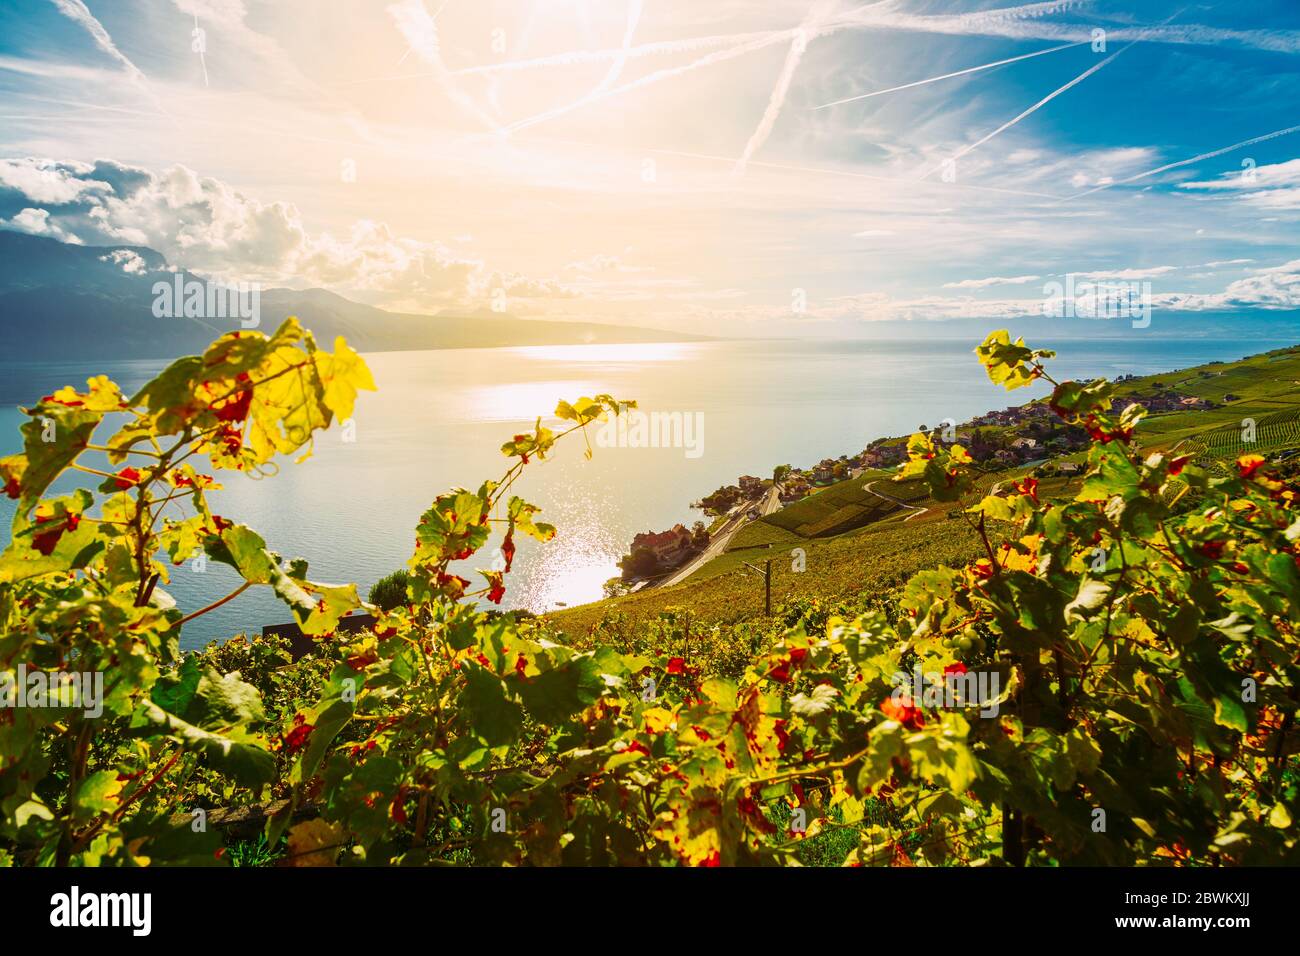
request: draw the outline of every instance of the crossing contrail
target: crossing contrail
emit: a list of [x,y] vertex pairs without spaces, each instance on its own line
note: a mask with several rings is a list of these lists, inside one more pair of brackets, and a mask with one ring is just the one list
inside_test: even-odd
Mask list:
[[756,40],[714,52],[682,65],[663,69],[615,87],[608,89],[596,96],[590,96],[513,123],[507,129],[512,133],[566,114],[581,106],[639,88],[716,63],[725,61],[792,38],[798,33],[793,29],[761,35]]
[[388,5],[387,10],[411,49],[415,50],[432,68],[438,84],[457,107],[497,133],[501,133],[501,126],[495,119],[480,108],[472,97],[463,92],[450,77],[442,58],[437,26],[421,0],[403,0]]
[[456,76],[520,71],[553,66],[563,66],[610,60],[629,59],[652,55],[662,55],[738,45],[759,39],[788,35],[789,31],[769,30],[745,33],[716,35],[694,38],[650,42],[630,47],[567,51],[563,53],[463,68],[451,72]]
[[809,11],[803,23],[796,32],[769,100],[759,124],[747,142],[734,170],[736,175],[743,175],[747,164],[751,158],[770,136],[785,101],[795,73],[809,42],[816,34],[816,28],[831,5],[825,0],[819,0]]
[[963,148],[939,166],[929,170],[919,177],[923,180],[945,165],[953,163],[1024,119],[1060,95],[1081,82],[1107,65],[1125,52],[1138,41],[1134,40],[1102,61],[1096,64],[1019,114],[972,144]]

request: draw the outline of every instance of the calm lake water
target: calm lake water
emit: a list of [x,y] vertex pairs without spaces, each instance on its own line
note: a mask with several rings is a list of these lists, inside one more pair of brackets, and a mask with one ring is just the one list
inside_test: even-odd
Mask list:
[[[515,491],[540,506],[560,534],[549,545],[521,542],[504,605],[538,611],[595,600],[634,533],[701,518],[688,503],[744,473],[767,477],[776,463],[800,465],[861,450],[870,440],[1028,400],[1046,390],[1025,389],[1011,397],[989,384],[965,342],[810,343],[772,341],[555,347],[380,353],[365,356],[380,390],[359,397],[354,442],[344,442],[338,428],[319,437],[313,457],[300,466],[284,460],[277,476],[260,481],[220,472],[225,488],[212,494],[215,511],[253,526],[281,555],[307,557],[312,579],[329,583],[357,582],[363,598],[374,581],[406,563],[419,516],[441,490],[460,485],[472,488],[505,470],[500,444],[553,410],[557,401],[603,392],[638,401],[643,411],[699,413],[704,427],[698,448],[597,447],[592,461],[584,460],[581,440],[563,442],[553,459],[529,466]],[[1054,371],[1071,376],[1153,373],[1295,344],[1290,340],[1134,339],[1062,342]],[[0,363],[0,453],[20,450],[18,403],[29,402],[63,384],[83,385],[88,374],[107,373],[130,394],[165,363],[104,362],[93,368],[64,364]],[[188,649],[290,619],[287,610],[265,589],[255,589],[186,626],[181,645]],[[166,588],[187,611],[228,593],[238,582],[233,571],[209,563],[204,572],[178,566]],[[0,497],[0,519],[6,544],[14,502]],[[460,570],[465,571],[490,565],[490,552]]]

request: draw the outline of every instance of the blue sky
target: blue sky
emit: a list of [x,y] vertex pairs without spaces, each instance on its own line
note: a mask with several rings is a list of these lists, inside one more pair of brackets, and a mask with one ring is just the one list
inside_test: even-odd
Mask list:
[[182,267],[266,285],[324,286],[361,300],[408,311],[483,308],[502,295],[518,315],[630,322],[725,334],[869,334],[871,321],[1036,314],[1048,283],[1065,275],[1147,282],[1153,304],[1171,318],[1209,311],[1268,313],[1300,307],[1300,108],[1300,6],[1290,0],[1211,4],[1086,0],[1043,3],[810,0],[394,0],[17,0],[0,8],[0,227],[95,245],[148,244]]

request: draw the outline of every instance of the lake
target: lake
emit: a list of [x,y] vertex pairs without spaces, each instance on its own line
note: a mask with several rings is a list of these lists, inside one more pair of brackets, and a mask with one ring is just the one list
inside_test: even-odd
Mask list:
[[[363,598],[375,580],[404,565],[412,550],[414,525],[439,491],[500,476],[508,462],[499,452],[501,443],[551,413],[558,401],[603,392],[638,401],[643,412],[680,412],[702,425],[692,447],[597,447],[588,462],[578,435],[560,444],[551,460],[530,465],[514,491],[537,505],[560,533],[549,545],[521,541],[503,606],[544,610],[596,600],[633,534],[703,517],[688,504],[743,473],[769,478],[775,464],[809,465],[827,456],[856,453],[877,436],[907,433],[950,417],[955,421],[1044,394],[1045,387],[1008,394],[989,384],[970,349],[973,343],[914,341],[884,342],[729,341],[375,353],[365,356],[380,390],[359,397],[352,442],[336,427],[318,438],[313,457],[299,466],[284,460],[276,476],[260,480],[219,472],[225,488],[211,495],[215,511],[256,528],[274,551],[308,559],[313,581],[358,583]],[[1293,345],[1291,340],[1135,338],[1061,342],[1053,374],[1072,376],[1146,374]],[[130,394],[165,363],[118,360],[89,368],[73,364],[0,363],[0,453],[9,454],[21,448],[16,405],[98,373],[109,374]],[[255,589],[186,626],[181,642],[186,649],[290,619],[289,612],[265,589]],[[204,571],[175,567],[166,589],[187,612],[203,606],[237,586],[235,572],[209,563]],[[15,502],[0,497],[5,543]],[[491,566],[491,549],[459,572],[479,583],[466,569]]]

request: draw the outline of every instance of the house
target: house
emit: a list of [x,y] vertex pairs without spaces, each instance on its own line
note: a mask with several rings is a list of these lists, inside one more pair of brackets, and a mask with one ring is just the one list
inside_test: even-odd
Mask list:
[[641,549],[645,549],[654,555],[660,566],[674,566],[687,556],[692,547],[693,537],[690,531],[680,523],[667,531],[657,533],[653,532],[640,533],[635,536],[632,543],[632,554]]
[[800,500],[808,494],[810,486],[805,476],[801,474],[782,483],[779,501],[786,502]]
[[900,463],[906,456],[905,446],[901,444],[895,444],[869,448],[860,456],[862,465],[874,468],[881,468]]

